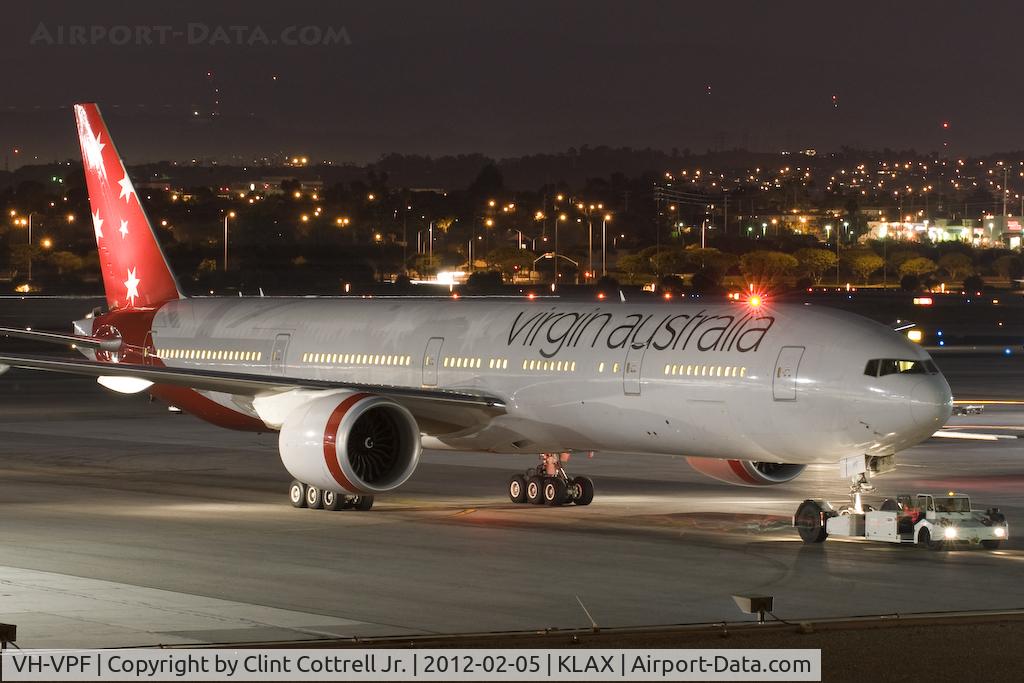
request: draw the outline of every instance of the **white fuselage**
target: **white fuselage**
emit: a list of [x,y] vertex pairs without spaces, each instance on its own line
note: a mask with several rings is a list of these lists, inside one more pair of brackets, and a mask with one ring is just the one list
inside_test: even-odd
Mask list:
[[[666,454],[790,463],[834,462],[857,454],[886,455],[924,440],[944,423],[951,409],[950,388],[940,373],[865,375],[865,365],[870,359],[928,360],[928,354],[901,335],[863,318],[834,310],[807,306],[679,303],[593,303],[552,300],[332,298],[308,299],[210,299],[177,300],[161,307],[153,321],[152,344],[163,365],[407,387],[433,387],[500,397],[508,409],[483,427],[463,430],[443,423],[421,423],[424,447],[512,453],[583,451]],[[226,394],[204,395],[243,414],[258,417],[250,402]]]

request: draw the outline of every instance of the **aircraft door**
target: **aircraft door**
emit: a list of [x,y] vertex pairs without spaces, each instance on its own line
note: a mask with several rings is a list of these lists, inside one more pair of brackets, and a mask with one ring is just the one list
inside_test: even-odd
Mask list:
[[639,348],[633,348],[632,345],[628,349],[623,368],[623,380],[624,394],[629,395],[639,395],[641,392],[641,378],[643,358],[646,352],[646,346]]
[[287,354],[287,350],[290,340],[290,334],[278,334],[275,339],[270,358],[270,371],[272,375],[279,376],[285,375]]
[[424,352],[422,368],[422,384],[425,386],[436,386],[438,382],[438,367],[440,360],[440,354],[444,339],[440,337],[429,338]]
[[798,372],[799,367],[805,347],[799,346],[786,346],[781,349],[777,361],[773,377],[773,396],[775,401],[792,401],[797,399]]

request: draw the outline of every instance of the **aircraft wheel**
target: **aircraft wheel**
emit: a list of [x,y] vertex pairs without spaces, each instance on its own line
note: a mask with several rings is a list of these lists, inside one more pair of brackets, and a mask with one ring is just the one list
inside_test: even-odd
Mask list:
[[312,486],[307,486],[305,494],[305,503],[307,508],[314,509],[322,509],[324,500],[322,491],[316,487]]
[[552,506],[561,506],[566,502],[568,495],[567,487],[564,481],[559,478],[552,477],[544,479],[543,494],[545,504]]
[[375,497],[367,495],[355,496],[352,502],[352,509],[359,511],[369,511],[373,506]]
[[594,483],[589,477],[579,476],[573,479],[571,484],[573,488],[573,501],[576,505],[585,506],[590,504],[593,499],[595,491]]
[[544,503],[543,491],[544,481],[542,477],[538,476],[532,476],[527,481],[526,493],[527,503],[535,505],[540,505]]
[[302,483],[296,480],[293,480],[290,485],[288,494],[289,500],[293,507],[301,508],[306,506],[305,493],[306,495],[306,486]]
[[324,490],[322,495],[323,499],[323,509],[331,511],[335,511],[343,509],[345,497],[333,491]]
[[794,519],[794,524],[802,540],[806,543],[820,543],[827,539],[827,535],[822,507],[812,500],[806,500],[799,506]]
[[522,504],[526,502],[527,498],[526,490],[527,486],[525,476],[518,474],[511,477],[508,482],[508,492],[510,500],[516,504]]

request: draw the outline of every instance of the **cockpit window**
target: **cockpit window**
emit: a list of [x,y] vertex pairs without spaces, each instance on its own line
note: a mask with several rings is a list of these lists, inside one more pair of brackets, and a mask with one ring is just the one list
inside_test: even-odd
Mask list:
[[938,370],[931,361],[892,359],[871,359],[867,363],[863,374],[874,377],[879,377],[894,374],[936,374]]
[[970,499],[965,497],[955,497],[941,498],[935,498],[935,510],[938,512],[971,512]]

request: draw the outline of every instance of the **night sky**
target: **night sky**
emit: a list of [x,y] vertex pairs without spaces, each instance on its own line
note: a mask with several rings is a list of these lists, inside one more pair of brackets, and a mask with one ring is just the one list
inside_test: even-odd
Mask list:
[[[169,158],[240,159],[301,152],[316,160],[365,162],[389,152],[439,154],[479,152],[498,157],[600,145],[692,149],[745,147],[753,150],[867,148],[942,150],[945,141],[951,156],[1023,149],[1024,89],[1020,82],[1024,9],[1019,3],[627,2],[250,2],[6,2],[0,30],[0,143],[11,165],[78,155],[69,105],[76,101],[99,101],[124,155],[134,162]],[[160,45],[112,45],[112,38],[88,45],[51,45],[72,25],[128,28],[166,26],[183,34]],[[330,46],[268,45],[291,25],[343,31],[344,39]],[[217,27],[247,26],[240,40],[228,29],[228,45],[213,36]]]

